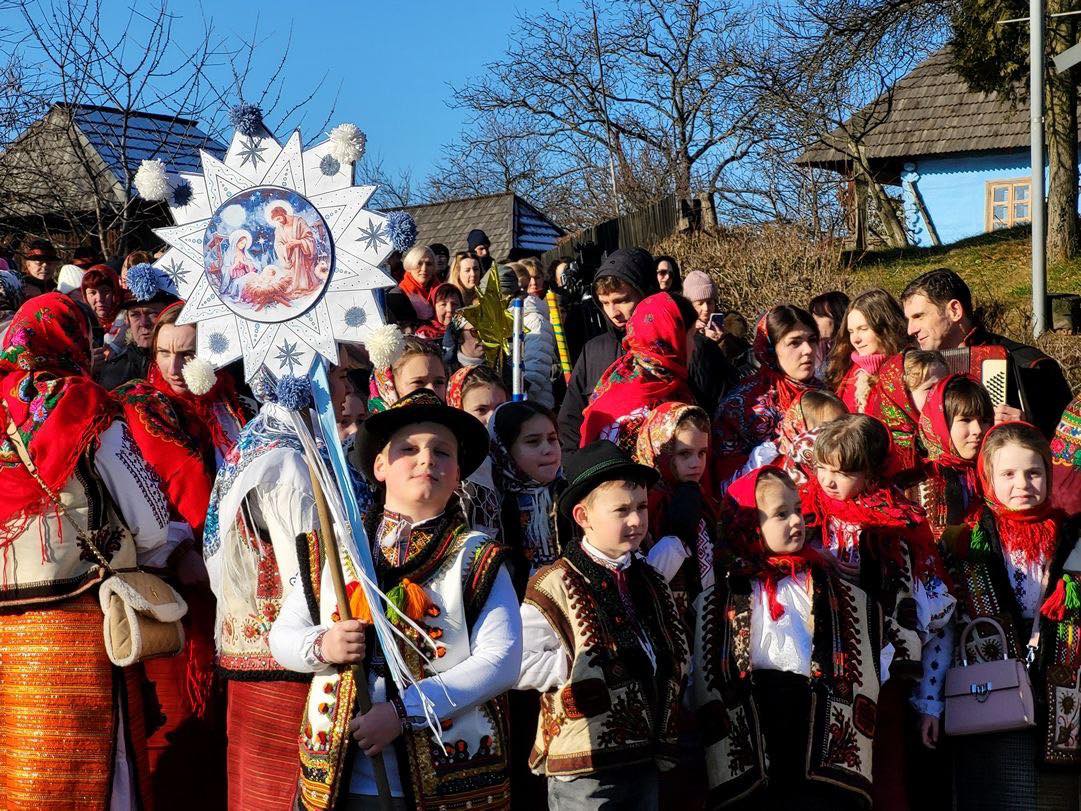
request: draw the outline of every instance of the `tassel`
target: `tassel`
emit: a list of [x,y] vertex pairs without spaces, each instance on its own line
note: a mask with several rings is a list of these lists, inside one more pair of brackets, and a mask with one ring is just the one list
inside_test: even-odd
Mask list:
[[1053,593],[1041,606],[1041,614],[1051,620],[1059,622],[1065,618],[1066,612],[1066,601],[1067,603],[1065,577],[1059,580]]
[[212,597],[208,592],[198,591],[185,595],[189,610],[187,628],[187,665],[185,675],[185,694],[194,716],[200,719],[206,719],[211,709],[215,677],[215,647],[213,637],[215,617],[215,605]]
[[358,582],[354,581],[347,584],[346,592],[352,618],[370,624],[372,619],[370,608],[363,590]]
[[991,549],[990,543],[986,532],[981,525],[976,524],[972,529],[969,548],[972,553],[979,555],[983,555],[989,553]]
[[430,609],[436,608],[423,587],[407,579],[403,579],[402,584],[405,591],[405,602],[404,606],[406,615],[412,620],[416,622],[429,613]]
[[1064,574],[1062,580],[1065,584],[1065,608],[1071,612],[1077,612],[1081,607],[1081,588],[1075,579],[1068,574]]

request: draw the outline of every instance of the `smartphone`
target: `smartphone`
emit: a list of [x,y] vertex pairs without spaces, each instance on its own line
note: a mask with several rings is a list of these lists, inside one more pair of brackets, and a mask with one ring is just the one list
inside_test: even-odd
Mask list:
[[713,312],[708,321],[709,327],[719,332],[723,332],[723,324],[726,314],[722,312]]

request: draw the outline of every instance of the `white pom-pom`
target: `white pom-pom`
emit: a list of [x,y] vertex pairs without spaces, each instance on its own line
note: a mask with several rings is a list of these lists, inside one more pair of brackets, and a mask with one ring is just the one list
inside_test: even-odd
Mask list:
[[165,165],[162,161],[155,159],[150,159],[142,161],[134,177],[134,185],[137,192],[142,198],[152,201],[164,201],[170,193],[170,186]]
[[189,391],[197,396],[205,395],[213,388],[217,380],[215,371],[212,365],[199,357],[190,358],[182,369],[182,375]]
[[368,350],[370,360],[376,368],[384,369],[390,367],[402,354],[404,350],[404,336],[400,329],[394,324],[388,324],[374,330],[365,342]]
[[366,136],[357,126],[351,123],[343,123],[333,128],[329,133],[329,139],[331,143],[330,154],[342,164],[353,163],[359,160],[364,152],[366,144]]

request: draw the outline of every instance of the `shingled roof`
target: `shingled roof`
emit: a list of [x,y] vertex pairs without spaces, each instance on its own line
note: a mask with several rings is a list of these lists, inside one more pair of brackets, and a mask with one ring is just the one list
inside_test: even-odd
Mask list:
[[541,253],[554,247],[557,238],[566,232],[535,207],[522,198],[510,192],[399,208],[412,215],[418,226],[418,244],[443,243],[452,253],[466,249],[466,237],[470,230],[477,228],[484,230],[491,242],[491,253],[497,259],[503,259],[515,248]]
[[[927,58],[894,85],[891,108],[885,121],[870,132],[864,140],[868,158],[877,160],[960,153],[1023,149],[1029,146],[1029,117],[1027,107],[1015,108],[998,94],[973,91],[953,68],[949,51],[945,47]],[[837,168],[848,162],[848,157],[820,141],[798,158],[796,163]],[[856,115],[865,114],[873,105],[869,106]]]

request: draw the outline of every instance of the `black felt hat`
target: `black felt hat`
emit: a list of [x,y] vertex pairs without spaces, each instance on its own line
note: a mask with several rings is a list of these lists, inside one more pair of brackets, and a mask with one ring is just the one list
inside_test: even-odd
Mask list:
[[430,389],[419,389],[401,398],[386,410],[371,415],[362,423],[355,440],[354,461],[357,468],[369,481],[373,481],[374,460],[398,430],[408,425],[429,422],[447,427],[457,439],[459,475],[464,480],[480,466],[489,453],[489,434],[483,424],[468,412],[448,406]]
[[647,486],[653,485],[659,479],[659,472],[651,468],[637,463],[614,443],[607,440],[598,440],[576,452],[565,464],[564,470],[568,485],[559,498],[558,509],[566,518],[571,518],[573,507],[579,503],[595,488],[602,483],[630,478],[645,479]]

